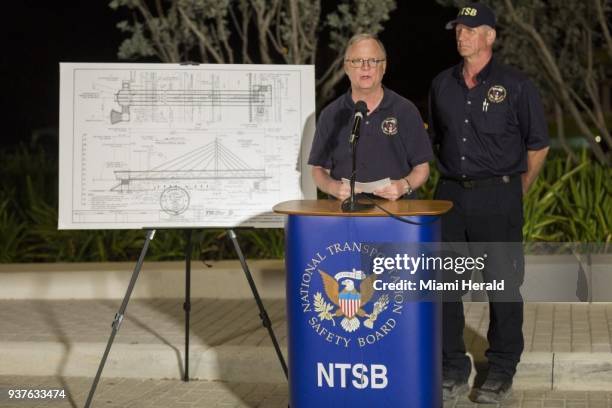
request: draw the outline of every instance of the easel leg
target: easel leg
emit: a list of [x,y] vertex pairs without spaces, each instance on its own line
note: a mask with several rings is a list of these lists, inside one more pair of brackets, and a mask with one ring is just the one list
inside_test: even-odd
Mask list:
[[185,300],[183,307],[185,314],[185,342],[184,373],[183,382],[189,382],[189,347],[190,325],[190,314],[191,306],[190,299],[191,277],[191,267],[192,245],[192,236],[193,230],[189,229],[186,231],[187,237],[187,241],[185,251],[185,274],[186,272],[185,281]]
[[108,356],[115,337],[122,323],[127,306],[146,255],[149,245],[155,234],[155,230],[147,230],[145,241],[138,260],[134,270],[122,303],[112,323],[112,331],[91,388],[84,408],[89,408],[90,406]]
[[267,329],[286,378],[288,378],[288,370],[287,365],[281,351],[272,327],[271,321],[266,311],[255,284],[249,269],[242,251],[237,240],[237,236],[233,230],[229,228],[228,233],[229,237],[232,241],[236,252],[238,256],[243,270],[259,309],[260,313],[259,315],[262,321],[263,326]]

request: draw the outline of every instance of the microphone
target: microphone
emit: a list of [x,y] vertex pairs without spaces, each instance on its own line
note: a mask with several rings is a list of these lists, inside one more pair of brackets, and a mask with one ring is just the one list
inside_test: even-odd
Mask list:
[[360,100],[355,103],[355,108],[354,119],[350,137],[348,142],[353,145],[358,138],[359,138],[360,134],[361,122],[366,114],[368,110],[367,105],[364,101]]
[[355,192],[356,172],[357,171],[356,158],[357,143],[360,135],[361,122],[368,111],[366,102],[360,100],[355,103],[355,108],[354,119],[349,142],[351,147],[352,165],[352,170],[350,180],[350,196],[342,202],[341,206],[342,212],[355,212],[365,210],[374,206],[371,204],[358,202]]

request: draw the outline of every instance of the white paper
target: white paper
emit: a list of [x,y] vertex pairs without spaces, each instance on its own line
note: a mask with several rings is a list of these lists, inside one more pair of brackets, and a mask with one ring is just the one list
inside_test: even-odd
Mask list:
[[316,197],[316,190],[305,162],[314,132],[315,108],[314,67],[291,65],[231,65],[203,64],[195,66],[172,64],[84,64],[62,63],[60,69],[60,192],[59,228],[84,229],[134,229],[156,227],[220,227],[241,226],[278,227],[283,225],[284,217],[272,213],[272,207],[281,201]]
[[[391,184],[390,178],[382,179],[370,182],[355,182],[355,190],[358,192],[368,193],[372,193]],[[349,185],[351,180],[342,177],[342,183]]]

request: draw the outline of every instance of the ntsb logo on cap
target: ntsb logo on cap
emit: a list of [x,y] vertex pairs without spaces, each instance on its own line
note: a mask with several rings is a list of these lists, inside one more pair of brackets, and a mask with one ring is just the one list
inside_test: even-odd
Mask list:
[[469,27],[476,27],[486,25],[495,28],[496,24],[496,19],[495,15],[491,9],[482,3],[472,3],[460,9],[456,19],[446,24],[446,29],[453,29],[458,24],[462,24]]

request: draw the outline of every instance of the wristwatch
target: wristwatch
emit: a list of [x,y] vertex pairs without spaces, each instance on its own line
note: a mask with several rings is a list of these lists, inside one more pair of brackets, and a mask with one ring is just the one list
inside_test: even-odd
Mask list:
[[406,181],[407,185],[407,186],[406,190],[404,194],[405,194],[409,195],[413,193],[413,190],[411,185],[407,178],[407,177],[402,178]]

